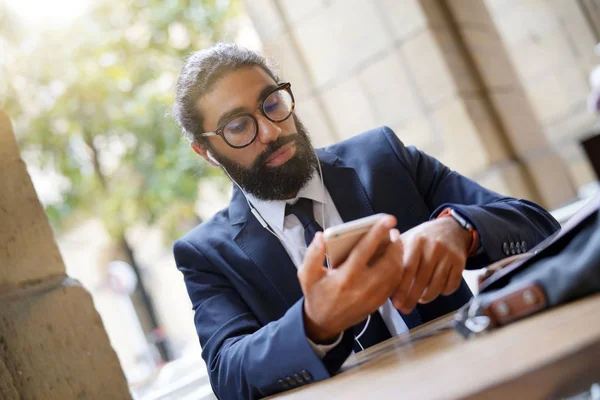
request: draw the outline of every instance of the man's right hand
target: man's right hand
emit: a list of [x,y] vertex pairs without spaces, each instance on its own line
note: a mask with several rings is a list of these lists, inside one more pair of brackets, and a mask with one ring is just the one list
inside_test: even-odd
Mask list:
[[[328,269],[323,266],[325,258],[325,248],[321,232],[317,233],[309,247],[302,267],[298,272],[299,281],[305,297],[304,304],[304,314],[306,335],[315,343],[324,343],[332,340],[346,329],[364,320],[387,300],[398,286],[402,275],[403,250],[398,230],[390,231],[396,224],[396,218],[388,215],[380,221],[363,237],[352,251],[344,263],[333,269]],[[370,260],[387,236],[392,236],[392,240],[386,247],[383,253],[374,260]]]

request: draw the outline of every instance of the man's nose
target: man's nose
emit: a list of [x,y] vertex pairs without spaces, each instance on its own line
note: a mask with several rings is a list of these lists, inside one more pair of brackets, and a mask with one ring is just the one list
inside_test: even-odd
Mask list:
[[258,124],[258,138],[263,144],[267,144],[277,139],[281,135],[282,131],[281,127],[276,123],[271,121],[263,115],[258,114],[257,118]]

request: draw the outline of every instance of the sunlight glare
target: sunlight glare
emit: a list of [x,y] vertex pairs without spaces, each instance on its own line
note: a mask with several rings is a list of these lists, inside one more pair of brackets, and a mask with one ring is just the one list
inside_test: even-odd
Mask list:
[[32,27],[47,28],[60,28],[67,27],[71,22],[85,13],[90,8],[91,0],[54,0],[50,1],[46,0],[0,0],[5,1],[9,9],[13,12],[27,25]]

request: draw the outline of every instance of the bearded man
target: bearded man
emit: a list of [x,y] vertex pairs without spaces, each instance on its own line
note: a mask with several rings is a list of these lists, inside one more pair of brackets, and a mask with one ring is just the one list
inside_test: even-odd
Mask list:
[[[208,162],[226,172],[235,185],[229,206],[192,230],[173,246],[178,269],[182,272],[195,313],[195,322],[214,393],[226,399],[257,398],[331,377],[349,355],[461,307],[473,296],[461,276],[464,268],[477,269],[512,254],[524,252],[560,228],[558,223],[535,203],[499,195],[458,174],[414,147],[406,147],[390,129],[382,126],[321,150],[314,151],[310,138],[294,109],[292,84],[279,81],[262,56],[231,44],[221,44],[192,54],[185,63],[177,84],[174,114],[193,150]],[[326,269],[322,229],[377,213],[386,214],[353,249],[345,262],[333,269]]]

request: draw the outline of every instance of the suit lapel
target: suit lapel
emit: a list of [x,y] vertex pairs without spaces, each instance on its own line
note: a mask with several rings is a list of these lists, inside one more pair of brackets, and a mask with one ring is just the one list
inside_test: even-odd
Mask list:
[[234,240],[247,256],[258,268],[275,290],[285,302],[285,311],[303,296],[297,276],[297,270],[288,254],[279,240],[264,228],[252,214],[241,192],[235,187],[230,209],[230,218],[233,225],[237,225],[239,229],[235,235]]
[[341,166],[339,160],[330,153],[320,151],[319,156],[322,162],[323,178],[328,191],[343,221],[347,222],[374,214],[374,211],[356,171],[352,168]]

